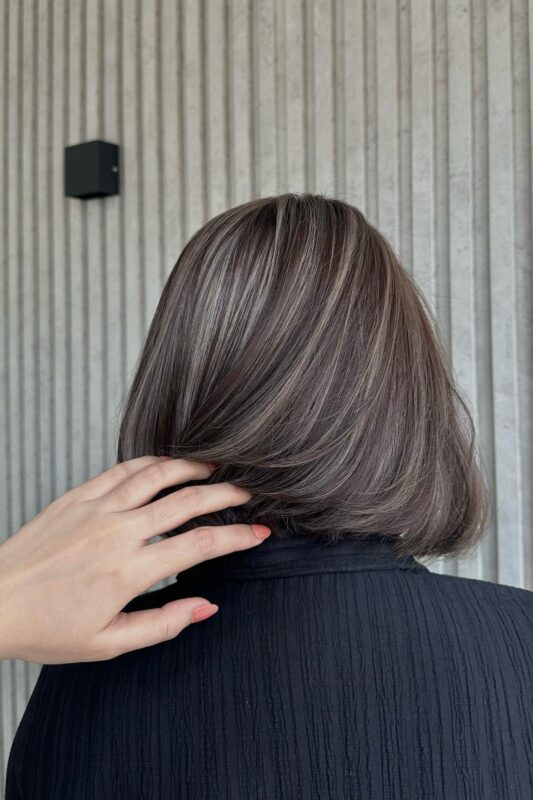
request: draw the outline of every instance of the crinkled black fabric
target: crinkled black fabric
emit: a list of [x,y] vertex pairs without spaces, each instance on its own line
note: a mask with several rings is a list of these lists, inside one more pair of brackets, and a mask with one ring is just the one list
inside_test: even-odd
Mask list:
[[270,538],[259,547],[208,561],[181,574],[173,586],[135,598],[125,610],[147,608],[181,596],[200,595],[220,605],[220,611],[207,621],[190,626],[176,639],[107,661],[43,667],[12,746],[7,773],[6,800],[396,800],[529,800],[533,799],[533,592],[483,581],[436,574],[412,558],[396,558],[389,541],[378,535],[329,545],[292,535],[287,539]]

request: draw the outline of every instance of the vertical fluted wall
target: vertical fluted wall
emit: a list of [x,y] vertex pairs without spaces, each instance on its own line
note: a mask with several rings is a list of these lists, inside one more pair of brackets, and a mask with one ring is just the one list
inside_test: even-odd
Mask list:
[[[114,463],[117,411],[165,280],[187,238],[212,214],[254,196],[289,190],[333,193],[359,206],[386,235],[423,290],[437,316],[459,380],[474,413],[482,458],[497,510],[482,547],[472,559],[429,564],[431,569],[533,588],[532,279],[532,56],[533,3],[526,0],[57,0],[0,0],[0,203],[0,538],[10,535],[53,498]],[[121,196],[84,202],[63,197],[63,147],[98,137],[121,145]],[[3,773],[12,738],[40,666],[5,660],[1,665],[0,765]]]

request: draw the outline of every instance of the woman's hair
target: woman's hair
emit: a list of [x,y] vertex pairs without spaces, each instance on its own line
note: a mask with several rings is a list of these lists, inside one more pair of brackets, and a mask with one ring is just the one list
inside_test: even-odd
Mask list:
[[208,524],[261,521],[282,537],[288,531],[335,541],[348,536],[376,533],[390,538],[398,555],[428,556],[462,554],[478,543],[491,511],[490,499],[476,460],[472,417],[455,386],[448,361],[424,299],[388,243],[356,207],[324,195],[288,193],[249,201],[215,216],[189,239],[166,283],[148,333],[126,401],[119,432],[118,461],[152,453],[209,461],[220,465],[207,482],[229,481],[246,488],[254,495],[247,504],[200,517],[180,527],[173,533]]

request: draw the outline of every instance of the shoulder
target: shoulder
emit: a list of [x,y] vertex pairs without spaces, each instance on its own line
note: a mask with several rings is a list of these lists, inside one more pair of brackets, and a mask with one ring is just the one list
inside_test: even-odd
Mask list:
[[524,645],[533,648],[533,592],[527,589],[480,579],[439,574],[428,571],[424,575],[422,584],[429,595],[447,614],[475,629],[492,631],[507,643],[510,637],[520,638]]
[[488,601],[500,606],[514,607],[516,605],[533,610],[533,591],[519,587],[482,579],[472,578],[435,573],[428,570],[424,575],[440,590],[444,593],[454,593],[458,592],[468,595],[481,597]]

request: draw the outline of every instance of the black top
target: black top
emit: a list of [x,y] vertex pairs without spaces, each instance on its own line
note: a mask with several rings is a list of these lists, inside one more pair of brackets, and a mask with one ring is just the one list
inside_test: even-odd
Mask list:
[[388,540],[375,536],[330,545],[292,536],[285,541],[272,536],[256,548],[211,560],[182,574],[173,586],[136,598],[125,610],[157,605],[180,596],[200,595],[221,606],[217,615],[189,627],[176,639],[107,661],[43,667],[13,743],[8,764],[6,800],[291,800],[531,800],[533,793],[533,592],[488,582],[435,574],[412,558],[397,559]]

